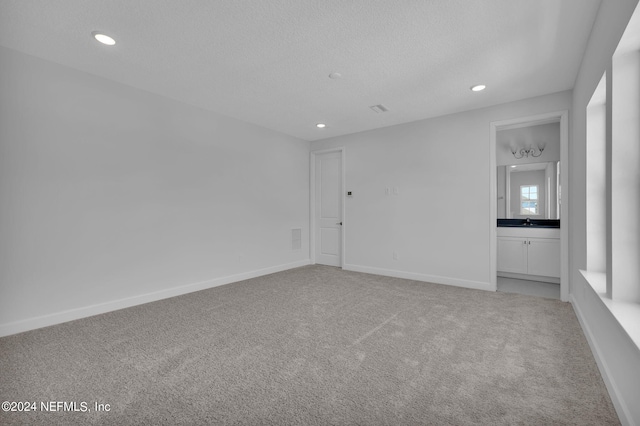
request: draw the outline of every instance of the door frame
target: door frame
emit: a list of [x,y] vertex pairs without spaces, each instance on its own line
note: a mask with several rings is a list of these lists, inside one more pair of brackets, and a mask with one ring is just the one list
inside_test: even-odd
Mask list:
[[511,126],[521,127],[559,120],[560,126],[560,162],[562,169],[560,182],[561,192],[560,196],[561,204],[560,213],[561,259],[560,295],[562,301],[567,302],[569,298],[569,236],[568,232],[569,222],[568,182],[569,176],[568,151],[568,122],[569,114],[567,109],[553,112],[494,122],[490,122],[490,147],[489,151],[490,159],[490,253],[491,287],[495,292],[497,288],[497,160],[496,156],[497,142],[497,132],[500,128]]
[[332,148],[313,151],[310,152],[310,219],[309,236],[310,248],[309,252],[311,265],[316,263],[316,252],[315,248],[316,240],[315,230],[316,220],[315,214],[316,202],[316,186],[315,182],[316,178],[316,155],[339,152],[341,159],[341,200],[342,214],[341,243],[341,268],[344,268],[346,256],[346,246],[345,242],[346,228],[346,215],[345,200],[346,202],[345,191],[346,186],[345,177],[345,163],[346,151],[345,147]]

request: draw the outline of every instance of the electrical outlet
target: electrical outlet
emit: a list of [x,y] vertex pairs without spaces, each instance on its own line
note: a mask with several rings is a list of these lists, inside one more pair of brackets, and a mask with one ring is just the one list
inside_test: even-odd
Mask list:
[[385,187],[384,192],[385,190],[385,195],[390,195],[390,189],[389,187]]
[[394,187],[393,190],[393,194],[395,195],[399,195],[399,189],[398,187]]
[[395,260],[399,260],[399,257],[397,252],[395,250],[393,253],[393,259]]

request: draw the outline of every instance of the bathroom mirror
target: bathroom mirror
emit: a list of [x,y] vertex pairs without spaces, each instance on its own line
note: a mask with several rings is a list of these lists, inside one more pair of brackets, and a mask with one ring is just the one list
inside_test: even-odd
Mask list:
[[542,219],[558,219],[560,210],[559,199],[559,186],[560,162],[546,162],[498,166],[497,174],[498,214],[499,219],[521,218]]
[[559,219],[560,206],[559,199],[561,193],[559,185],[560,167],[560,124],[557,118],[549,121],[503,127],[496,132],[497,195],[497,219]]

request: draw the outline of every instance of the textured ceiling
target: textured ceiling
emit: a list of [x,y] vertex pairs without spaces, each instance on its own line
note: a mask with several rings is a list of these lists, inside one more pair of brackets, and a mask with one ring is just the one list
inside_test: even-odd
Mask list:
[[[30,54],[307,140],[317,140],[560,91],[572,88],[600,0],[222,0],[214,1],[134,0],[0,0],[0,45]],[[93,30],[101,30],[118,40],[114,47],[101,46],[89,36]],[[368,106],[382,103],[391,111],[375,114]],[[484,92],[470,92],[469,87],[479,82],[489,86]],[[343,74],[337,81],[327,76],[334,71]],[[317,122],[327,123],[327,129],[316,129]]]

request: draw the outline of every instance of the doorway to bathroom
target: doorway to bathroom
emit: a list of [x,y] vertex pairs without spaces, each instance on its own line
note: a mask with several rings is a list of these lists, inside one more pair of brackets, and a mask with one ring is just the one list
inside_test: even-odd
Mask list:
[[551,113],[491,123],[491,147],[492,155],[491,192],[492,196],[491,217],[491,248],[492,278],[495,290],[559,299],[568,301],[568,258],[566,210],[562,202],[567,176],[566,169],[568,149],[568,111]]

